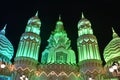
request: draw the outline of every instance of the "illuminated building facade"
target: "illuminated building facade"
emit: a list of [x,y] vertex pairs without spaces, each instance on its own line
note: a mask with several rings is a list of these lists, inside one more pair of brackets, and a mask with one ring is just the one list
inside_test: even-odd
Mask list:
[[[78,53],[75,53],[71,46],[71,40],[67,37],[67,33],[64,29],[64,25],[61,19],[61,16],[59,16],[59,20],[56,23],[55,30],[51,32],[51,34],[48,40],[48,44],[42,53],[39,53],[40,45],[41,43],[40,30],[41,26],[41,22],[38,16],[38,11],[35,16],[31,17],[28,21],[25,31],[22,35],[19,42],[17,51],[14,60],[12,64],[11,60],[14,54],[14,49],[12,45],[9,40],[5,37],[5,33],[6,25],[0,32],[0,80],[120,80],[120,65],[119,67],[120,59],[120,38],[117,34],[113,28],[113,38],[104,50],[104,53],[103,53],[106,63],[103,67],[99,49],[97,39],[93,33],[92,27],[90,22],[89,20],[85,18],[83,14],[81,19],[78,23],[77,28],[78,26],[78,34],[77,43]],[[38,61],[39,54],[41,55],[41,62]],[[78,60],[76,61],[77,56]]]

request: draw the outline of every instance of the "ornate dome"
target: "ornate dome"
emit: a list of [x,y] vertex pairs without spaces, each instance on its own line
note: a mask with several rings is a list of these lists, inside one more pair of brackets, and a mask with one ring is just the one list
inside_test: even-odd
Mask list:
[[36,25],[36,27],[41,27],[41,22],[38,16],[38,10],[35,15],[36,16],[31,17],[28,21],[27,25]]
[[46,63],[50,64],[48,63],[63,64],[75,64],[76,62],[75,52],[74,52],[70,46],[71,42],[67,36],[67,34],[65,30],[64,31],[63,21],[62,23],[61,18],[59,15],[59,19],[56,23],[56,27],[55,29],[50,36],[50,38],[48,40],[48,45],[44,51],[42,53],[42,57],[41,61],[42,63]]
[[83,13],[82,12],[82,17],[80,21],[78,23],[78,29],[82,28],[85,27],[83,28],[87,27],[91,27],[91,24],[89,20],[84,17]]
[[105,48],[104,51],[104,58],[106,62],[107,62],[112,59],[120,56],[120,38],[116,33],[114,30],[115,29],[111,29],[113,30],[113,38]]
[[11,59],[13,56],[14,50],[13,46],[10,41],[6,38],[5,33],[6,25],[0,32],[0,61],[7,62],[9,63]]
[[25,32],[32,32],[39,35],[40,33],[41,22],[38,16],[38,12],[34,15],[36,16],[34,16],[29,19],[26,27]]

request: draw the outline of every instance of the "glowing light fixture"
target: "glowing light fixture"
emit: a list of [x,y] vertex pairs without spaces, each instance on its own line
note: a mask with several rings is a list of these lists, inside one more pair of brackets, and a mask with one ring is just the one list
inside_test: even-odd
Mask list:
[[118,72],[119,67],[119,63],[114,62],[113,64],[109,69],[110,73],[111,72],[117,71]]
[[24,75],[23,74],[20,78],[20,80],[28,80],[28,78]]
[[110,72],[114,72],[114,70],[112,67],[110,68],[109,69]]
[[113,65],[112,68],[115,70],[118,68],[117,65]]
[[93,80],[90,76],[89,80]]
[[3,62],[0,66],[1,68],[5,68],[6,66]]

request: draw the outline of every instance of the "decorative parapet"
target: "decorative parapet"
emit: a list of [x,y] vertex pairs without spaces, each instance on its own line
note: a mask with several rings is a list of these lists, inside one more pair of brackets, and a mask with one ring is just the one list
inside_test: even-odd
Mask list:
[[53,75],[57,77],[64,76],[68,77],[73,76],[77,78],[80,77],[80,72],[79,74],[77,65],[73,65],[61,64],[48,64],[46,65],[39,65],[38,67],[38,71],[36,71],[36,75],[40,77],[43,75],[47,76],[45,77],[51,77],[49,76]]

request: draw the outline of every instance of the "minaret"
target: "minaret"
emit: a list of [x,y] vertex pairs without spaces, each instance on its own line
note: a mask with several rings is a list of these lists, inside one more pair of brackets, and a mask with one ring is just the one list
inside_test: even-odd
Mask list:
[[16,55],[16,59],[18,57],[26,57],[31,58],[37,61],[38,59],[39,50],[41,41],[40,36],[40,31],[41,23],[39,18],[38,17],[38,11],[35,16],[31,18],[30,17],[30,21],[29,19],[26,27],[25,31],[26,32],[22,34],[18,48]]
[[14,54],[14,50],[13,46],[6,36],[5,37],[6,30],[5,32],[6,28],[7,25],[6,24],[2,30],[0,30],[0,80],[12,80],[11,77],[12,72],[13,70],[11,60]]
[[59,20],[56,22],[56,26],[55,29],[50,36],[50,38],[48,40],[48,45],[45,50],[42,54],[42,60],[41,58],[42,63],[49,63],[64,64],[75,64],[76,62],[75,54],[73,50],[72,50],[70,46],[71,42],[67,36],[67,34],[65,30],[64,29],[63,22],[61,20],[61,16],[59,16]]
[[[39,18],[38,17],[38,11],[35,16],[29,19],[24,33],[22,35],[20,39],[20,41],[18,47],[18,48],[15,59],[15,66],[16,70],[21,69],[22,72],[21,72],[19,76],[21,75],[25,75],[24,70],[28,69],[28,71],[32,71],[36,70],[36,66],[38,62],[38,57],[40,46],[41,40],[40,35],[40,31],[41,23]],[[15,77],[15,80],[18,80],[18,77]],[[29,80],[33,80],[31,77]],[[28,76],[27,72],[26,75]]]
[[98,46],[97,40],[95,36],[93,34],[93,30],[92,30],[90,21],[85,18],[83,14],[82,13],[82,18],[78,23],[78,38],[77,42],[78,48],[79,60],[78,61],[80,62],[84,60],[93,59],[101,60],[99,51]]
[[[5,58],[6,55],[6,59],[2,59],[0,60],[3,60],[3,62],[7,62],[7,63],[11,64],[11,61],[10,61],[12,58],[14,53],[14,49],[13,46],[10,41],[6,38],[5,33],[6,28],[7,24],[6,24],[2,30],[0,32],[0,55],[3,55],[4,57]],[[5,60],[6,61],[4,61],[4,60]]]
[[[90,70],[90,72],[91,74],[85,78],[83,79],[85,80],[89,78],[91,76],[96,80],[100,80],[99,79],[95,79],[96,77],[97,76],[93,76],[93,74],[91,72],[95,73],[93,72],[96,70],[98,74],[101,69],[102,64],[99,51],[97,39],[96,38],[93,34],[93,30],[92,30],[90,21],[84,17],[83,13],[82,12],[82,17],[80,21],[78,23],[78,27],[77,25],[78,29],[78,37],[77,41],[78,53],[78,64],[79,64],[81,68],[80,69],[81,73],[84,72],[82,73],[87,74]],[[99,65],[101,66],[96,66]],[[100,67],[99,69],[97,68]]]

